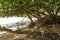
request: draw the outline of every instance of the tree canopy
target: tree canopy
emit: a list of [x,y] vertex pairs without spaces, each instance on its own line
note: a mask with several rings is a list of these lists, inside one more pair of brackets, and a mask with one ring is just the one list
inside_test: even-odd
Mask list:
[[48,0],[50,1],[46,0],[0,0],[0,16],[5,17],[6,16],[10,17],[8,16],[16,16],[27,15],[31,20],[31,17],[36,17],[38,20],[41,16],[42,15],[46,15],[44,16],[48,15],[52,16],[50,15],[57,15],[59,13],[60,9],[60,0]]

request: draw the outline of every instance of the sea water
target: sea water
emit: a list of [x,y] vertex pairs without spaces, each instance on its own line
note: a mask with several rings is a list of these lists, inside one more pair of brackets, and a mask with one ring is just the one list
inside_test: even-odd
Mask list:
[[[0,24],[3,29],[3,27],[14,30],[14,31],[18,28],[16,27],[22,28],[27,27],[31,21],[30,20],[28,17],[11,17],[5,18],[7,17],[2,18],[1,16],[0,20]],[[31,18],[34,20],[36,20],[36,18]],[[17,24],[18,24],[18,25],[17,26]]]

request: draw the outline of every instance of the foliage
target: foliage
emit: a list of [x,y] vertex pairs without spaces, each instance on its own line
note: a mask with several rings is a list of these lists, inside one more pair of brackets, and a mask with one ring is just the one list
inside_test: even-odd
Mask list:
[[31,20],[32,21],[31,17],[36,17],[39,21],[42,15],[43,15],[47,16],[48,14],[48,16],[56,18],[56,17],[60,10],[60,0],[48,0],[50,1],[46,0],[1,0],[0,3],[0,16],[4,17],[7,16],[19,16],[23,15],[23,14],[28,16]]

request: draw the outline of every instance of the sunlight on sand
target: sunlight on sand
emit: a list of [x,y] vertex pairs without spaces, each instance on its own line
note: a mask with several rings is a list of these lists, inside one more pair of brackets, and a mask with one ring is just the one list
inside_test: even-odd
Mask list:
[[0,35],[2,35],[8,32],[4,31],[0,31]]

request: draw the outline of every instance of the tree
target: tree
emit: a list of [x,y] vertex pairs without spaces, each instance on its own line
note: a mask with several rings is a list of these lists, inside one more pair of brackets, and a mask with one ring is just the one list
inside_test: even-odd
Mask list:
[[[40,21],[41,19],[43,23],[50,21],[52,21],[52,23],[57,23],[57,20],[56,22],[58,15],[57,14],[59,13],[60,9],[60,0],[48,0],[50,1],[46,0],[1,0],[0,3],[0,16],[4,16],[2,17],[7,16],[14,16],[12,15],[17,16],[19,16],[24,15],[24,14],[28,16],[33,23],[32,17],[34,17],[38,19],[38,21],[42,22]],[[41,16],[45,15],[44,16],[44,17]],[[45,19],[45,20],[44,21],[44,19]]]

